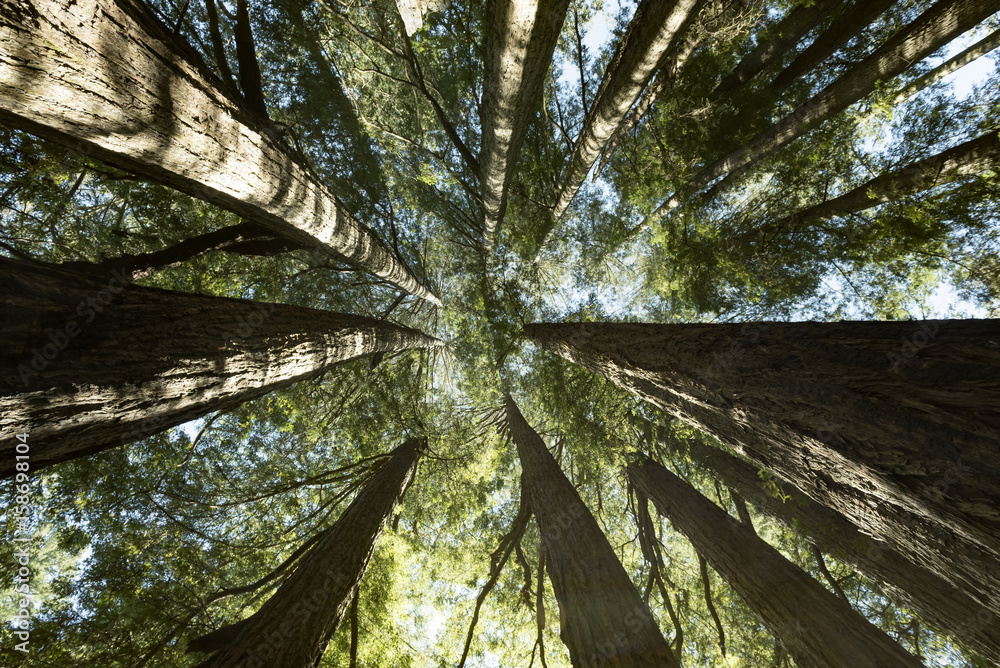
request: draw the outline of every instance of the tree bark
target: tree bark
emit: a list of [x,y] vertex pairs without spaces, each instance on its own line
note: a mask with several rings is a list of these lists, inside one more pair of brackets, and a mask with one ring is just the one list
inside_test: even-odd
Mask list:
[[702,11],[702,19],[685,30],[683,38],[672,46],[652,83],[644,91],[640,99],[623,120],[601,151],[601,159],[593,178],[595,182],[623,137],[634,129],[650,110],[658,97],[671,87],[683,71],[684,66],[693,53],[705,43],[705,32],[719,29],[724,25],[734,20],[747,5],[740,0],[712,2]]
[[538,435],[524,419],[513,400],[508,396],[505,401],[508,428],[517,449],[532,508],[538,524],[545,555],[545,562],[560,609],[563,626],[562,637],[575,667],[606,668],[679,666],[648,608],[635,588],[597,523]]
[[[259,610],[248,618],[208,635],[225,640],[226,644],[200,666],[206,668],[238,667],[243,668],[281,666],[285,668],[311,668],[318,664],[331,638],[350,605],[388,519],[414,475],[419,457],[426,444],[424,439],[410,439],[394,450],[391,458],[363,489],[344,512],[303,559],[301,563]],[[217,643],[196,641],[197,651],[213,650]],[[219,633],[233,627],[237,631],[233,634]]]
[[784,91],[802,76],[811,71],[874,21],[895,4],[896,0],[855,0],[854,4],[843,13],[780,73],[771,81],[771,87],[778,92]]
[[3,366],[0,381],[1,477],[15,473],[14,432],[30,433],[30,467],[36,469],[127,443],[219,410],[226,410],[295,382],[318,377],[338,363],[374,354],[435,345],[437,341],[417,331],[368,318],[291,306],[193,294],[135,286],[117,271],[98,279],[94,274],[68,271],[57,266],[1,258],[0,269],[0,346],[10,363]]
[[544,83],[570,0],[488,0],[486,9],[485,34],[485,68],[483,90],[482,144],[479,158],[484,215],[483,222],[483,246],[487,258],[491,252],[496,231],[502,221],[506,209],[508,190],[523,140],[542,94]]
[[1000,665],[1000,618],[960,590],[920,565],[912,563],[891,546],[864,533],[837,512],[817,503],[791,486],[775,482],[778,490],[766,491],[755,467],[723,451],[690,439],[683,442],[687,453],[696,464],[705,468],[718,480],[748,500],[761,512],[769,515],[792,529],[800,532],[819,549],[852,568],[875,584],[885,595],[951,635],[958,641]]
[[535,258],[537,265],[541,251],[549,241],[559,220],[583,183],[590,168],[662,63],[664,56],[683,30],[697,14],[705,0],[642,0],[606,71],[591,108],[588,112],[572,153],[557,186],[558,195],[544,239]]
[[992,32],[982,39],[929,72],[920,77],[901,90],[893,99],[891,103],[895,107],[917,93],[990,52],[1000,47],[1000,28]]
[[13,0],[12,9],[0,16],[0,120],[232,211],[283,236],[327,250],[409,292],[440,305],[440,301],[426,290],[370,229],[358,221],[269,126],[228,93],[195,52],[135,0]]
[[1000,320],[650,325],[605,323],[528,325],[524,334],[538,345],[586,367],[710,435],[788,481],[816,500],[964,591],[994,612],[1000,612],[1000,574],[995,567],[1000,548],[1000,476],[995,447],[1000,438]]
[[696,549],[745,601],[769,630],[785,644],[799,665],[820,668],[855,668],[921,667],[921,663],[879,629],[769,545],[688,484],[657,463],[648,461],[629,464],[628,473],[631,482],[652,500],[661,514],[669,518],[676,529],[687,536]]
[[686,195],[697,191],[724,174],[743,169],[765,156],[786,145],[823,121],[844,110],[873,91],[879,83],[890,80],[962,33],[972,28],[1000,9],[1000,0],[940,0],[860,63],[783,119],[742,146],[733,150],[705,167],[691,178],[685,191],[671,196],[647,217],[644,225],[648,225],[678,207]]
[[709,102],[716,102],[730,95],[781,57],[790,48],[798,44],[802,37],[825,18],[830,11],[841,4],[838,0],[818,0],[814,2],[804,2],[796,6],[766,34],[769,35],[743,58],[734,70],[721,81],[709,96]]
[[237,56],[239,67],[240,86],[245,100],[250,110],[262,119],[268,119],[269,117],[262,87],[262,76],[257,57],[255,44],[249,18],[249,14],[246,0],[237,0],[236,28],[235,32]]
[[109,276],[116,271],[132,280],[137,280],[162,270],[179,266],[196,258],[212,252],[229,252],[252,255],[272,255],[302,248],[298,243],[285,238],[275,238],[271,231],[251,223],[239,223],[183,240],[172,246],[158,251],[133,255],[123,255],[95,264],[79,261],[60,263],[59,268]]
[[994,131],[925,159],[917,161],[895,171],[876,177],[838,197],[823,202],[771,223],[760,226],[747,234],[759,238],[769,234],[778,234],[784,231],[795,233],[800,232],[811,224],[820,223],[889,202],[899,197],[920,192],[943,184],[971,176],[995,167],[1000,159],[1000,133]]

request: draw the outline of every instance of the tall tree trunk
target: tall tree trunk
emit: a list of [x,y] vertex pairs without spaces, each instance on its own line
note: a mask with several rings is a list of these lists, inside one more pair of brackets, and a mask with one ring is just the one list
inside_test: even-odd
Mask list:
[[410,439],[394,450],[391,458],[355,498],[333,526],[327,529],[295,570],[257,612],[248,618],[195,640],[189,647],[191,651],[218,651],[200,666],[206,668],[261,666],[280,666],[284,668],[311,668],[317,665],[333,635],[351,603],[391,512],[402,496],[415,472],[419,457],[426,444],[424,439]]
[[11,10],[0,17],[0,120],[222,207],[301,243],[321,247],[418,297],[440,303],[363,223],[359,222],[273,130],[228,93],[195,52],[136,0],[12,0]]
[[0,477],[14,474],[14,432],[30,433],[30,464],[33,470],[142,438],[217,410],[226,410],[294,382],[318,377],[338,363],[374,354],[435,345],[437,341],[416,331],[369,318],[278,304],[271,304],[140,287],[115,271],[103,277],[61,269],[57,266],[0,258],[0,345],[7,361],[0,374],[0,458]]
[[597,523],[538,435],[524,419],[513,400],[508,396],[505,401],[508,428],[517,449],[532,508],[538,524],[544,549],[546,565],[559,606],[563,625],[562,637],[575,667],[610,668],[679,666],[648,608],[635,588]]
[[773,548],[688,484],[657,463],[648,461],[628,465],[628,474],[632,484],[651,499],[661,514],[669,518],[674,527],[688,538],[697,550],[743,599],[773,634],[783,642],[799,665],[820,668],[858,668],[921,667],[921,663],[888,636]]
[[720,450],[689,439],[684,442],[684,448],[693,461],[707,470],[718,480],[752,503],[760,512],[768,514],[792,529],[799,531],[819,549],[852,568],[871,581],[889,597],[992,661],[1000,664],[1000,618],[967,595],[922,566],[911,562],[889,545],[867,535],[836,512],[817,503],[789,485],[776,484],[778,490],[765,491],[756,467]]
[[536,110],[570,0],[488,0],[484,24],[485,36],[485,68],[483,90],[482,144],[479,158],[484,215],[483,224],[483,246],[487,259],[491,253],[496,231],[502,220],[506,209],[508,189],[528,126]]
[[1000,47],[1000,28],[992,32],[974,44],[917,79],[902,89],[893,99],[891,103],[895,107],[917,93],[990,52]]
[[662,63],[668,50],[703,5],[706,0],[642,0],[639,5],[606,71],[593,103],[587,114],[571,155],[557,186],[558,195],[544,239],[535,258],[537,264],[542,250],[549,241],[559,220],[583,183],[590,168]]
[[881,15],[895,4],[896,0],[855,0],[854,4],[843,13],[780,73],[771,81],[771,87],[777,92],[784,91],[801,77],[811,71],[872,23]]
[[286,238],[275,238],[271,231],[252,223],[239,223],[183,240],[172,246],[158,251],[133,255],[129,254],[120,256],[94,264],[86,262],[67,262],[59,264],[60,268],[110,276],[114,270],[133,281],[163,270],[179,266],[196,258],[212,252],[226,252],[259,256],[274,255],[302,248],[298,243]]
[[818,24],[835,8],[841,4],[838,0],[817,0],[813,2],[803,2],[797,5],[780,21],[767,31],[765,39],[743,58],[734,70],[721,81],[709,96],[709,102],[717,102],[740,88],[754,77],[783,56],[788,49],[798,44],[805,34]]
[[262,87],[262,76],[257,56],[246,0],[237,0],[236,28],[235,32],[237,56],[239,65],[240,86],[247,105],[252,112],[258,115],[260,119],[268,119],[269,117]]
[[705,43],[706,33],[716,31],[735,20],[746,8],[748,3],[737,0],[712,1],[701,13],[701,18],[684,32],[683,38],[675,42],[667,54],[653,82],[646,88],[638,102],[626,116],[602,150],[600,163],[592,179],[597,179],[623,137],[634,129],[650,110],[659,96],[672,87],[682,72],[687,61],[695,51]]
[[742,146],[733,150],[705,167],[691,178],[685,191],[671,196],[646,218],[646,226],[678,207],[686,196],[697,191],[724,174],[744,169],[761,158],[786,145],[823,121],[844,110],[873,91],[879,83],[890,80],[962,33],[972,28],[1000,9],[1000,0],[940,0],[860,63],[783,119]]
[[995,167],[1000,161],[1000,133],[994,131],[930,157],[915,162],[895,171],[878,176],[838,197],[820,203],[768,224],[762,225],[747,234],[758,238],[772,234],[776,235],[786,231],[792,233],[800,232],[812,224],[819,223],[886,203],[902,196],[917,193],[950,182],[971,176]]
[[857,526],[935,572],[995,612],[1000,612],[1000,574],[995,567],[1000,551],[1000,469],[995,452],[1000,438],[1000,320],[649,325],[637,324],[533,324],[524,333],[538,345],[591,369],[685,422],[703,430],[763,468],[773,471],[819,502],[839,512]]

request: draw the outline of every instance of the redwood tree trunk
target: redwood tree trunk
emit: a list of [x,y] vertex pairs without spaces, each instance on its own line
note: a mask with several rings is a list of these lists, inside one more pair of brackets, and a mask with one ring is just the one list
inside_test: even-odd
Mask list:
[[544,547],[546,565],[560,608],[562,623],[562,637],[575,667],[606,668],[679,666],[648,608],[635,588],[597,523],[538,435],[524,419],[509,395],[506,399],[507,424],[520,458],[523,474]]
[[765,38],[748,54],[744,57],[733,71],[722,80],[709,96],[709,101],[716,102],[737,90],[779,58],[790,48],[796,45],[806,33],[819,23],[835,8],[840,4],[839,0],[817,0],[813,2],[804,2],[796,6],[779,22],[768,31]]
[[559,220],[583,183],[589,170],[661,64],[666,53],[706,0],[642,0],[606,71],[558,185],[558,195],[548,230],[538,252],[548,243]]
[[[783,119],[742,146],[731,151],[705,167],[691,178],[685,193],[693,193],[724,174],[745,168],[761,158],[786,145],[823,121],[844,110],[874,91],[878,83],[890,80],[953,39],[1000,10],[1000,0],[940,0],[861,62]],[[683,195],[674,195],[661,204],[647,219],[647,224],[665,215],[680,205]]]
[[232,253],[252,255],[274,255],[298,249],[302,246],[286,238],[277,238],[268,230],[251,223],[240,223],[185,239],[170,247],[157,251],[135,255],[123,255],[95,264],[84,262],[67,262],[59,264],[60,268],[94,273],[98,272],[110,276],[112,271],[117,271],[133,280],[146,277],[156,272],[179,266],[205,254],[223,251]]
[[11,0],[9,10],[0,15],[0,120],[215,204],[306,245],[316,245],[419,297],[440,303],[364,224],[360,223],[271,128],[232,96],[193,51],[136,0]]
[[855,525],[921,564],[996,612],[1000,612],[1000,466],[997,456],[1000,428],[1000,320],[959,321],[706,324],[664,325],[622,324],[529,324],[525,333],[533,341],[604,376],[745,455],[758,466],[773,471],[817,501],[839,512]]
[[503,218],[506,209],[508,189],[528,125],[539,103],[545,80],[570,0],[488,0],[484,25],[486,47],[483,100],[482,146],[479,158],[484,215],[483,240],[486,257],[491,253],[496,230]]
[[860,668],[921,667],[921,663],[842,600],[688,484],[657,463],[648,460],[640,464],[633,463],[628,466],[628,475],[633,484],[653,501],[660,513],[668,518],[676,529],[687,536],[697,550],[743,599],[773,634],[782,641],[798,664],[812,668]]
[[886,203],[898,197],[916,193],[989,170],[1000,162],[1000,132],[993,131],[930,157],[915,162],[893,172],[881,175],[835,198],[825,201],[769,224],[763,225],[747,234],[756,236],[801,231],[813,223],[819,223]]
[[961,591],[920,565],[913,563],[887,544],[868,536],[836,512],[815,502],[789,485],[778,485],[785,498],[780,499],[764,490],[756,467],[720,449],[707,446],[692,439],[685,442],[687,452],[695,463],[704,467],[718,480],[750,502],[760,511],[773,517],[792,529],[799,531],[814,545],[870,580],[898,604],[915,612],[968,647],[1000,665],[1000,618]]
[[134,286],[116,271],[101,278],[48,265],[0,258],[0,346],[7,361],[0,372],[0,476],[14,474],[14,432],[29,432],[30,466],[36,469],[139,439],[215,411],[228,409],[294,382],[317,377],[338,363],[373,354],[434,345],[437,341],[416,331],[369,318],[277,304],[269,304]]
[[[235,634],[212,632],[215,638],[231,636],[232,640],[201,665],[207,668],[266,666],[280,666],[284,668],[311,668],[317,664],[351,603],[389,516],[412,478],[425,443],[423,439],[411,439],[394,450],[391,458],[355,498],[333,526],[328,529],[295,570],[254,615],[233,625]],[[195,644],[204,647],[208,644],[195,640]]]
[[896,0],[855,0],[854,4],[843,13],[780,73],[771,82],[772,87],[778,91],[783,91],[792,85],[798,79],[818,66],[821,62],[834,53],[873,22],[881,15],[895,4]]
[[917,93],[990,52],[1000,47],[1000,28],[993,31],[985,37],[903,88],[892,100],[892,106],[898,105]]

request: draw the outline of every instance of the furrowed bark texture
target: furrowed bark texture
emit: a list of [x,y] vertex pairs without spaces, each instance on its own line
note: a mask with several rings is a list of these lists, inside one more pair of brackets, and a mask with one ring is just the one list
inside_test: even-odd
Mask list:
[[661,514],[669,518],[676,529],[687,536],[696,549],[744,600],[771,632],[783,642],[799,665],[820,668],[858,668],[919,667],[923,664],[839,598],[688,484],[657,463],[648,460],[641,464],[631,463],[627,472],[632,483],[652,500]]
[[539,251],[548,243],[559,220],[583,183],[588,172],[615,131],[658,69],[671,45],[696,14],[706,0],[643,0],[637,8],[634,16],[606,71],[568,162],[560,179],[559,194],[553,210],[549,229]]
[[389,517],[414,474],[424,443],[423,439],[411,439],[393,451],[391,458],[355,498],[348,508],[303,559],[294,572],[254,615],[238,623],[239,631],[232,643],[200,665],[205,668],[272,668],[310,668],[317,665],[353,598]]
[[[692,177],[685,192],[693,193],[723,175],[743,168],[791,142],[826,119],[846,109],[875,90],[878,83],[890,80],[953,39],[1000,10],[1000,0],[940,0],[860,63],[783,119],[748,142],[708,165]],[[679,206],[684,195],[674,195],[661,204],[647,219],[647,224],[660,218]]]
[[758,236],[787,230],[793,232],[801,231],[813,223],[819,223],[886,203],[902,196],[917,193],[950,182],[971,176],[995,167],[1000,161],[1000,132],[994,131],[935,155],[913,163],[893,172],[876,177],[840,196],[813,206],[747,233]]
[[0,15],[0,120],[224,208],[309,246],[321,247],[412,294],[439,304],[371,230],[356,219],[270,127],[228,93],[199,57],[135,0],[11,0]]
[[545,562],[560,608],[563,624],[562,638],[569,650],[573,665],[577,667],[600,668],[679,666],[655,621],[618,559],[599,526],[538,435],[523,418],[510,396],[506,400],[507,423],[522,465],[524,483],[529,491],[531,507],[538,523],[545,554]]
[[789,485],[779,485],[780,492],[788,497],[784,501],[764,491],[757,468],[718,448],[711,447],[689,439],[685,444],[692,460],[706,469],[718,480],[754,505],[760,512],[768,514],[792,529],[799,531],[819,549],[852,568],[871,581],[898,604],[911,610],[990,660],[1000,664],[1000,618],[967,595],[922,566],[911,562],[890,546],[865,534],[836,512],[817,503]]
[[709,96],[709,102],[717,102],[742,86],[778,59],[790,48],[797,44],[807,32],[820,23],[829,12],[840,4],[839,0],[817,0],[816,2],[799,4],[768,32],[767,37],[742,59],[735,69],[721,81]]
[[516,166],[518,155],[530,122],[541,98],[544,83],[570,0],[489,0],[487,4],[485,72],[484,76],[482,144],[479,158],[484,215],[483,242],[487,257],[492,250],[495,233],[503,218],[507,203],[508,188]]
[[114,272],[101,278],[48,265],[0,258],[0,344],[4,359],[0,380],[0,476],[14,474],[14,432],[30,432],[31,468],[39,468],[140,439],[214,411],[226,410],[289,384],[319,376],[338,363],[373,354],[434,345],[436,340],[410,329],[363,317],[289,306],[139,287]]
[[887,543],[996,612],[1000,612],[1000,572],[995,568],[1000,550],[1000,457],[1000,320],[649,325],[605,323],[528,325],[524,334],[539,345],[596,372],[747,456],[753,463],[780,476],[817,501],[837,511],[868,534]]

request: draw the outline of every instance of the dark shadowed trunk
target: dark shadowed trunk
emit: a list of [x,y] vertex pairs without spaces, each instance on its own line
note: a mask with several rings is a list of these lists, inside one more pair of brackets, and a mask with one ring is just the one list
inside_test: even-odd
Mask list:
[[295,570],[254,615],[192,641],[188,651],[218,652],[202,664],[202,668],[251,667],[311,668],[317,664],[352,601],[389,516],[412,478],[425,443],[423,439],[411,439],[393,451],[392,456],[357,496],[332,527],[328,528]]
[[101,278],[39,263],[0,259],[0,344],[5,360],[0,377],[0,432],[4,435],[0,476],[14,473],[14,432],[30,432],[31,468],[39,468],[130,442],[218,410],[226,410],[297,381],[318,377],[338,363],[374,354],[435,345],[437,341],[416,331],[369,318],[297,307],[139,287],[115,271]]
[[804,2],[797,5],[779,22],[766,32],[766,36],[751,52],[744,57],[733,71],[723,79],[708,97],[710,102],[716,102],[733,93],[783,55],[790,48],[796,45],[806,33],[822,21],[825,16],[840,4],[839,0],[817,0],[813,2]]
[[357,221],[306,165],[264,121],[229,94],[194,51],[135,0],[12,0],[14,9],[0,16],[0,120],[232,211],[303,244],[323,248],[417,296],[440,303],[366,226]]
[[679,666],[655,621],[618,559],[597,523],[538,435],[524,419],[509,395],[506,399],[507,426],[518,452],[526,485],[545,551],[545,563],[559,604],[562,621],[562,637],[575,667],[606,668]]
[[[691,439],[683,442],[687,453],[695,463],[705,468],[718,480],[754,505],[760,512],[768,514],[792,529],[799,531],[818,548],[865,576],[897,603],[915,612],[971,649],[1000,664],[1000,619],[966,594],[921,566],[911,562],[890,546],[865,534],[839,514],[817,503],[790,486],[776,483],[778,490],[765,491],[756,467],[718,448],[710,447]],[[774,491],[786,497],[783,501]]]
[[648,225],[678,207],[686,196],[699,190],[719,177],[736,170],[743,170],[761,158],[788,144],[809,130],[873,92],[879,83],[890,80],[1000,9],[1000,0],[940,0],[857,65],[780,121],[742,146],[733,150],[705,167],[691,178],[685,191],[671,196],[647,217],[644,225]]
[[123,255],[95,264],[77,261],[61,263],[59,268],[109,276],[115,271],[134,280],[146,277],[156,272],[179,266],[196,258],[214,252],[225,252],[243,255],[271,256],[303,248],[299,243],[286,238],[276,238],[271,231],[251,223],[240,223],[183,240],[170,247],[157,251],[133,255]]
[[869,534],[889,544],[996,612],[1000,611],[1000,572],[995,568],[1000,550],[1000,471],[996,452],[1000,436],[1000,320],[650,325],[605,323],[528,325],[524,333],[536,343],[602,375],[680,419],[708,433],[763,468],[773,471],[819,502],[835,510]]
[[657,463],[649,460],[628,465],[628,475],[633,485],[651,499],[661,514],[669,518],[674,527],[689,538],[697,551],[743,599],[775,637],[780,638],[798,664],[812,668],[916,668],[923,665],[888,636],[773,548],[688,484]]
[[833,54],[895,4],[896,0],[855,0],[854,4],[844,12],[780,73],[771,81],[771,86],[778,92],[785,90],[801,77],[816,68],[824,60]]
[[482,146],[479,159],[484,213],[483,232],[484,253],[488,256],[492,250],[495,233],[505,214],[508,189],[528,125],[538,107],[545,79],[570,0],[488,0],[486,12],[485,31],[485,68],[483,90]]
[[605,146],[662,63],[665,55],[683,30],[696,15],[705,0],[642,0],[608,66],[593,103],[588,111],[573,151],[556,187],[558,194],[546,235],[535,258],[537,264],[542,249],[548,243],[559,220],[585,180],[587,174]]

